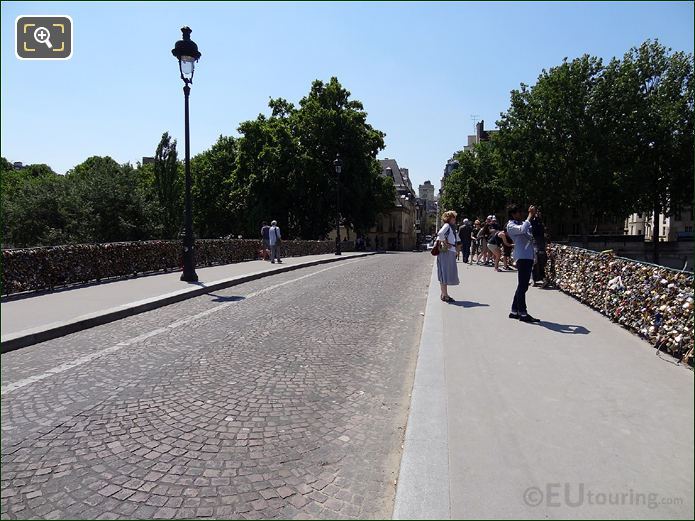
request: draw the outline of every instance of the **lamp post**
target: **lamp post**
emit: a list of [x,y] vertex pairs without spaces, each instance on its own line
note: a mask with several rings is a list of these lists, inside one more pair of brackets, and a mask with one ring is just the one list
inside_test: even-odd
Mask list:
[[333,162],[336,178],[337,211],[336,220],[336,248],[335,255],[341,255],[340,230],[340,177],[342,170],[343,163],[340,157],[340,153],[336,154],[336,158]]
[[184,82],[185,114],[185,212],[184,216],[185,234],[183,244],[183,270],[180,280],[190,282],[198,282],[198,277],[195,271],[194,240],[192,222],[191,189],[190,158],[189,115],[189,95],[196,62],[201,55],[196,44],[190,39],[191,29],[186,26],[181,29],[183,39],[176,42],[172,54],[178,59],[181,78]]

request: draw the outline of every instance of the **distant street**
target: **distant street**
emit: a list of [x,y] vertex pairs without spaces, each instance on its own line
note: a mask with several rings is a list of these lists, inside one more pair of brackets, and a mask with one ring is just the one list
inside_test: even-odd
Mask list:
[[79,518],[83,519],[150,518],[387,518],[391,516],[402,443],[432,263],[428,254],[385,254],[279,274],[2,355],[2,518]]

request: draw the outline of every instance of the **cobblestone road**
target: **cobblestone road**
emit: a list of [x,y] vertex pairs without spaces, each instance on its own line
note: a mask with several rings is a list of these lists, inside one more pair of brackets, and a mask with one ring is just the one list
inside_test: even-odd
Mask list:
[[388,518],[391,514],[402,441],[431,267],[430,255],[405,253],[376,256],[276,275],[24,349],[2,355],[2,442],[1,509],[3,518],[314,518]]

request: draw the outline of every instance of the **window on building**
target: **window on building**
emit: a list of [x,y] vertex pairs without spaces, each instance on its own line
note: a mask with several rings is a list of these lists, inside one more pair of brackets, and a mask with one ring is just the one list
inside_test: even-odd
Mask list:
[[687,227],[686,225],[684,231],[690,233],[694,232],[693,231],[693,226],[688,225]]
[[643,233],[641,229],[638,229],[637,231],[637,235],[643,235]]

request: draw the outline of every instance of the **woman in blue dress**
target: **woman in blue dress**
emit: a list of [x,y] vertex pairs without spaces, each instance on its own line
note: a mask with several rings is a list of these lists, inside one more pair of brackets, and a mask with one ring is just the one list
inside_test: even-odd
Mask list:
[[440,253],[437,257],[437,262],[438,278],[440,283],[441,293],[440,299],[444,302],[454,302],[454,299],[448,295],[448,285],[459,285],[458,269],[456,261],[456,245],[459,240],[458,234],[455,225],[456,223],[457,213],[453,211],[448,211],[443,214],[442,219],[444,224],[438,233],[439,249]]

